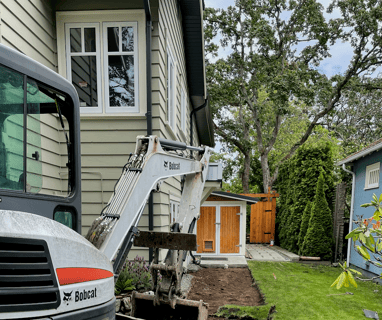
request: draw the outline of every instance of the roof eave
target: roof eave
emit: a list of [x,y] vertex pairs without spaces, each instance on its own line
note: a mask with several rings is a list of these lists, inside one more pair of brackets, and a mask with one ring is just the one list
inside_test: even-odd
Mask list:
[[[205,66],[204,33],[203,30],[203,15],[204,5],[203,0],[179,0],[181,9],[186,60],[187,80],[191,102],[194,110],[205,104],[207,97]],[[213,147],[215,145],[211,114],[208,104],[205,107],[195,112],[196,124],[199,140],[201,144]]]
[[355,154],[354,155],[342,160],[338,162],[337,163],[338,166],[345,164],[349,164],[360,158],[364,157],[369,154],[371,153],[379,150],[382,149],[382,142],[381,142],[372,147],[366,149]]

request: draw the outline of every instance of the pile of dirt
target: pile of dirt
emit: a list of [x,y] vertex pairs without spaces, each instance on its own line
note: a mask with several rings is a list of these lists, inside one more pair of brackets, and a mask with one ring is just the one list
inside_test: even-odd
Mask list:
[[[253,284],[253,280],[250,273],[249,269],[245,268],[230,268],[226,269],[218,268],[204,268],[192,274],[193,276],[191,289],[187,299],[194,300],[202,300],[210,305],[208,311],[209,315],[216,313],[219,307],[228,304],[232,304],[242,306],[258,306],[264,304],[264,301],[261,294]],[[209,319],[215,319],[217,318],[209,317]]]

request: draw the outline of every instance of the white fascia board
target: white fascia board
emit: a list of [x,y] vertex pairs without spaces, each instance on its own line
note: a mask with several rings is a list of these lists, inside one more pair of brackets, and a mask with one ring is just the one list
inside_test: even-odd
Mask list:
[[336,163],[336,165],[340,166],[343,164],[351,163],[352,162],[367,155],[371,153],[379,150],[382,149],[382,142],[370,148],[368,148],[349,157]]

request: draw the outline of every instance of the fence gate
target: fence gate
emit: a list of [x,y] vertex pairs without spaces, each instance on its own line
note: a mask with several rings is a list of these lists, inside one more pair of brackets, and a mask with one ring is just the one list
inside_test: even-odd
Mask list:
[[267,194],[252,194],[246,196],[256,197],[260,197],[262,201],[260,201],[255,204],[251,205],[250,230],[250,243],[270,243],[270,240],[275,239],[275,228],[276,206],[276,198],[279,197],[279,194],[269,189]]

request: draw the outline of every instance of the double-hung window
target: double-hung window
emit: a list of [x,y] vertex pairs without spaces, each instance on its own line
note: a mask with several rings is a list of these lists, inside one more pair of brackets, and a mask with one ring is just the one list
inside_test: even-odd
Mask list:
[[118,112],[125,111],[138,112],[138,104],[136,90],[136,82],[138,74],[135,69],[136,65],[136,46],[134,41],[137,37],[136,32],[136,23],[105,22],[103,25],[103,36],[108,38],[104,43],[104,60],[105,69],[104,73],[106,76],[105,82],[106,108],[106,112]]
[[[80,100],[81,113],[141,113],[139,106],[138,69],[138,22],[118,21],[111,22],[101,15],[89,15],[90,22],[64,22],[65,28],[66,76],[73,84],[77,90]],[[87,20],[85,15],[83,20]]]
[[100,46],[99,23],[79,23],[77,24],[66,24],[66,36],[67,70],[67,77],[72,83],[77,90],[79,96],[81,111],[83,112],[102,113],[101,90]]

